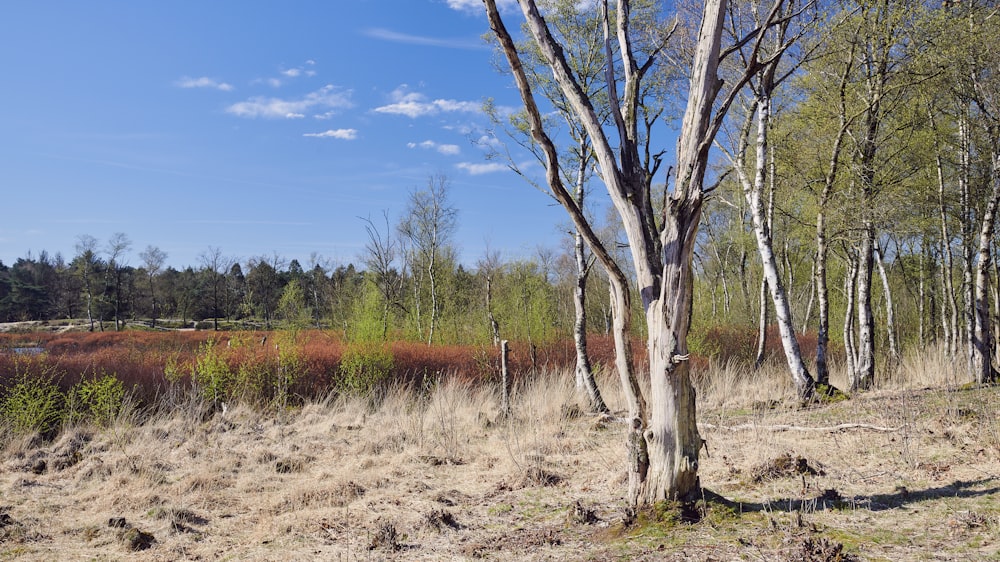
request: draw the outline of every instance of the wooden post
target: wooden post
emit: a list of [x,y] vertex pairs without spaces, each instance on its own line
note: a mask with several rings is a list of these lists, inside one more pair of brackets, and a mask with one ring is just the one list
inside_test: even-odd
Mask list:
[[500,415],[501,419],[511,418],[512,412],[510,397],[511,391],[511,379],[508,368],[509,350],[508,340],[501,340],[501,366],[502,388],[502,399]]

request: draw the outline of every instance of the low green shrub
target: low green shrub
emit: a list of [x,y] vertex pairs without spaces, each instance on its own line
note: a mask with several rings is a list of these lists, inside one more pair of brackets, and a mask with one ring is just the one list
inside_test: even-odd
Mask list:
[[391,350],[387,344],[379,343],[360,343],[349,346],[343,354],[340,365],[338,386],[339,390],[359,394],[368,394],[389,378],[393,371],[394,365],[394,359]]
[[51,437],[57,431],[64,419],[66,408],[66,397],[60,389],[52,373],[35,373],[21,372],[15,376],[4,390],[0,405],[0,419],[15,433],[37,432]]
[[118,420],[124,409],[127,395],[124,383],[112,374],[103,374],[99,377],[95,375],[90,378],[81,381],[68,393],[67,398],[72,404],[70,411],[79,416],[88,419],[100,427],[109,427]]
[[237,378],[230,367],[228,362],[221,352],[213,339],[200,344],[192,374],[192,382],[207,402],[217,404],[232,399],[238,395]]

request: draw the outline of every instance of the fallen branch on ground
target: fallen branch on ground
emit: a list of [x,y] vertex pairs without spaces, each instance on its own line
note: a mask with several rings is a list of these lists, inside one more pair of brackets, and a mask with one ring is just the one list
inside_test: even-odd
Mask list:
[[868,430],[880,432],[892,432],[899,431],[903,427],[887,427],[858,423],[846,423],[833,426],[812,427],[789,425],[762,425],[751,423],[742,424],[734,426],[723,426],[707,423],[698,423],[699,428],[724,430],[729,431],[736,431],[756,429],[780,432],[781,431],[800,431],[807,432],[811,431],[822,432],[832,432],[857,429],[862,430]]

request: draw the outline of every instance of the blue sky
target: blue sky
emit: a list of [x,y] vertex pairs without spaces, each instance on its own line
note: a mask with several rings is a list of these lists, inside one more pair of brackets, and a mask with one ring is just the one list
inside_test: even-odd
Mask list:
[[0,65],[4,75],[0,95],[0,188],[4,194],[0,238],[0,259],[6,264],[43,250],[72,259],[78,234],[89,234],[103,243],[115,232],[125,232],[133,243],[129,263],[139,266],[138,253],[151,244],[167,252],[171,266],[198,265],[198,256],[211,246],[234,258],[279,255],[306,264],[313,251],[339,264],[357,263],[367,237],[361,217],[399,219],[409,191],[426,185],[430,174],[444,173],[451,181],[451,197],[460,214],[456,240],[463,262],[473,265],[488,245],[508,258],[532,255],[537,247],[560,244],[559,224],[566,222],[563,211],[499,163],[488,161],[476,142],[488,126],[480,105],[490,96],[503,106],[520,103],[508,78],[495,71],[492,52],[480,38],[489,29],[479,0],[199,1],[22,1],[0,3]]

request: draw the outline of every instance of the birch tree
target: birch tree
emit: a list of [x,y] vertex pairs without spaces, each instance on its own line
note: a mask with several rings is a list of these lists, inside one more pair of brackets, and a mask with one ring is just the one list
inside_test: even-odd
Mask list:
[[[764,341],[763,327],[767,304],[763,294],[766,286],[776,311],[776,318],[788,367],[799,396],[805,398],[811,396],[815,388],[815,383],[805,364],[796,338],[791,308],[773,248],[772,227],[767,207],[773,208],[773,190],[770,195],[770,202],[765,206],[765,196],[769,178],[768,163],[769,148],[768,143],[772,106],[775,90],[788,74],[779,74],[779,66],[783,56],[796,38],[789,32],[790,14],[770,14],[781,19],[766,37],[766,44],[742,58],[742,71],[756,68],[749,82],[750,95],[744,111],[745,118],[737,137],[737,146],[734,152],[726,152],[732,164],[747,203],[763,272],[760,305],[762,318],[760,339],[761,349]],[[756,28],[760,28],[761,7],[752,2],[749,8]],[[750,147],[750,138],[755,132],[754,161],[749,165],[746,160]],[[735,22],[741,18],[734,8],[731,20]],[[790,13],[796,9],[794,4],[785,4]],[[758,363],[763,351],[758,349]]]
[[[564,147],[555,151],[558,157],[555,163],[563,182],[570,187],[575,206],[583,211],[595,159],[588,132],[575,115],[560,87],[553,79],[544,57],[533,41],[527,40],[517,45],[522,61],[522,68],[531,86],[553,106],[555,117],[544,124],[552,130],[558,127],[566,132],[569,139]],[[542,3],[547,12],[550,30],[562,45],[575,80],[587,97],[595,102],[595,109],[603,120],[607,119],[607,104],[600,18],[590,10],[577,10],[577,3],[570,0],[549,0]],[[587,347],[587,287],[595,257],[587,254],[588,242],[579,228],[574,227],[572,233],[576,275],[573,289],[574,318],[573,333],[576,352],[575,386],[591,411],[605,413],[609,411],[597,386]],[[545,165],[546,152],[533,140],[528,124],[530,120],[523,112],[510,115],[506,124],[490,103],[487,108],[493,119],[515,143],[531,152],[539,162]],[[540,190],[546,192],[512,158],[508,156],[509,167]],[[618,362],[629,373],[632,369],[622,357]]]
[[167,256],[166,252],[157,247],[149,244],[146,249],[138,255],[142,259],[148,281],[151,304],[150,312],[151,316],[151,324],[152,328],[156,328],[156,324],[158,309],[158,305],[154,288],[154,279],[161,270],[166,260]]
[[[447,177],[439,174],[430,176],[426,189],[411,192],[408,205],[398,229],[410,248],[409,259],[415,287],[414,305],[416,312],[421,310],[421,284],[417,280],[426,276],[429,285],[430,315],[426,338],[428,346],[434,341],[435,331],[438,326],[442,303],[440,292],[442,262],[451,243],[457,226],[457,210],[448,199],[449,183]],[[417,312],[417,327],[421,329],[420,313]]]

